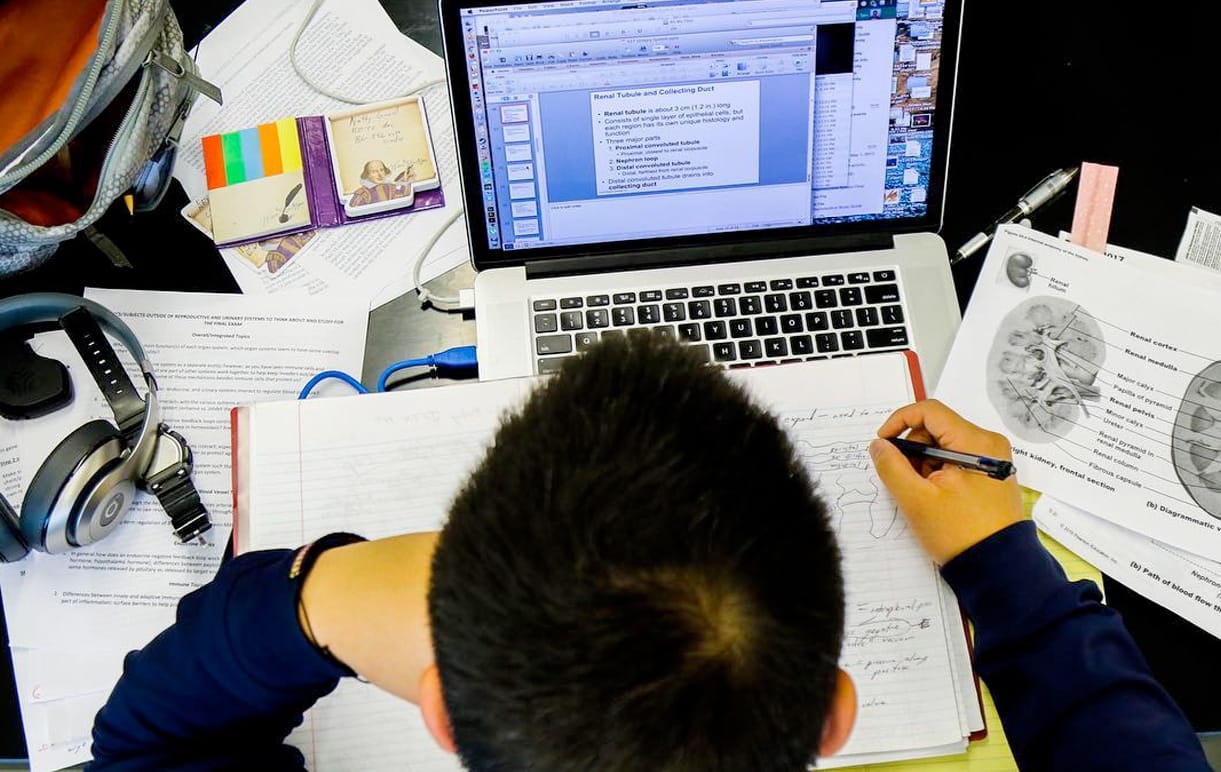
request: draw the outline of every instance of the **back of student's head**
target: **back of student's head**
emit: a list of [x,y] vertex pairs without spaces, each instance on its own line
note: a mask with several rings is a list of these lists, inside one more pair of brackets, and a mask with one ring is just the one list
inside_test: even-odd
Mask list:
[[699,770],[802,770],[816,752],[835,679],[843,625],[843,594],[839,555],[826,513],[783,430],[720,371],[702,364],[678,345],[651,338],[606,341],[563,368],[502,424],[493,446],[455,502],[435,553],[429,603],[441,687],[459,754],[471,770]]

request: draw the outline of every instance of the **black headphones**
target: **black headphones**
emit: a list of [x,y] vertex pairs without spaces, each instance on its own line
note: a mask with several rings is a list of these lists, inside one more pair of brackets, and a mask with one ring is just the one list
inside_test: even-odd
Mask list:
[[[42,463],[24,494],[20,517],[0,494],[0,563],[21,560],[31,548],[53,554],[92,544],[109,535],[126,513],[138,487],[155,495],[169,516],[178,538],[186,543],[211,528],[209,517],[191,480],[192,454],[184,438],[161,423],[155,379],[139,340],[124,322],[98,303],[69,294],[33,293],[0,300],[0,332],[23,326],[57,323],[69,336],[114,413],[116,424],[103,420],[92,420],[65,437]],[[140,397],[104,334],[103,329],[119,340],[134,357],[147,387],[147,395]]]

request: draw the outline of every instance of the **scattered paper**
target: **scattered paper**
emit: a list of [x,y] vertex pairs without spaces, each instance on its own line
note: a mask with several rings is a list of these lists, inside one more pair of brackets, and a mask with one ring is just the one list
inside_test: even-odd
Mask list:
[[[244,294],[264,294],[296,289],[315,294],[335,288],[371,296],[375,306],[414,288],[410,270],[423,245],[461,206],[461,190],[442,59],[399,33],[377,0],[352,0],[322,5],[297,48],[300,67],[328,89],[372,102],[394,97],[425,83],[436,82],[423,92],[447,205],[443,208],[321,230],[308,243],[295,244],[283,260],[267,249],[222,249],[222,257]],[[225,91],[224,107],[200,100],[188,119],[174,172],[192,200],[202,200],[208,192],[200,140],[206,135],[231,131],[290,116],[318,114],[344,109],[347,105],[316,92],[295,74],[288,59],[288,46],[303,17],[307,5],[291,0],[250,0],[238,8],[200,44],[198,60],[202,71]],[[464,231],[455,226],[446,235],[422,265],[421,279],[426,282],[469,260]]]
[[1221,563],[1178,549],[1124,528],[1044,495],[1034,507],[1032,514],[1039,528],[1116,580],[1215,636],[1221,637]]
[[1221,217],[1194,206],[1189,215],[1187,225],[1175,256],[1176,261],[1214,270],[1221,271]]
[[[214,524],[204,543],[178,544],[157,501],[147,494],[138,495],[122,524],[102,542],[62,555],[33,554],[20,563],[5,566],[0,578],[20,700],[33,770],[49,770],[88,759],[88,728],[118,677],[125,652],[141,647],[172,622],[178,598],[213,577],[232,525],[229,409],[252,401],[292,398],[317,370],[332,368],[359,374],[367,324],[367,302],[338,296],[321,305],[294,294],[269,297],[89,290],[86,295],[111,309],[133,328],[147,352],[158,380],[164,421],[188,439],[195,457],[193,479]],[[19,464],[25,485],[54,445],[77,426],[94,417],[114,420],[67,337],[58,331],[34,337],[34,350],[67,364],[78,394],[72,405],[45,418],[20,426]],[[0,482],[10,480],[15,451],[0,447]],[[65,641],[89,641],[81,655],[61,651]],[[130,373],[136,373],[129,356],[116,346]]]
[[[995,238],[935,395],[974,422],[1011,437],[1021,483],[1149,536],[1198,554],[1221,555],[1221,343],[1214,334],[1221,324],[1215,289],[1195,269],[1164,260],[1142,272],[1137,285],[1127,264],[1026,229],[1006,227]],[[1193,308],[1190,324],[1184,324],[1180,308]],[[1133,302],[1133,287],[1139,286],[1139,302]]]

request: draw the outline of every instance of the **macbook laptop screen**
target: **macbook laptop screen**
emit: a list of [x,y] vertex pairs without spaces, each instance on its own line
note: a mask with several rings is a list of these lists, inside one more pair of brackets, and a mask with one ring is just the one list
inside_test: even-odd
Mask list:
[[[947,87],[954,36],[943,0],[652,0],[557,0],[546,2],[461,6],[456,9],[469,102],[456,110],[473,235],[493,253],[673,237],[836,225],[938,227],[950,96],[938,97]],[[447,34],[452,79],[456,61],[452,27]]]

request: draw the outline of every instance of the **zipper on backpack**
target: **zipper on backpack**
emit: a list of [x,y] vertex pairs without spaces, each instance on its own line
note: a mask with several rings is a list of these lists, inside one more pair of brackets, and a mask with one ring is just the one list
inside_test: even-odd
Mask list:
[[155,66],[160,68],[175,78],[183,81],[193,90],[212,100],[219,105],[223,105],[223,98],[221,89],[185,67],[176,59],[163,52],[150,51],[144,62],[144,67]]
[[0,174],[0,187],[12,179],[23,177],[30,171],[41,167],[60,149],[73,134],[86,109],[100,73],[113,50],[120,19],[116,4],[109,12],[110,16],[100,37],[98,46],[82,89],[67,121],[63,126],[56,141],[34,159]]

